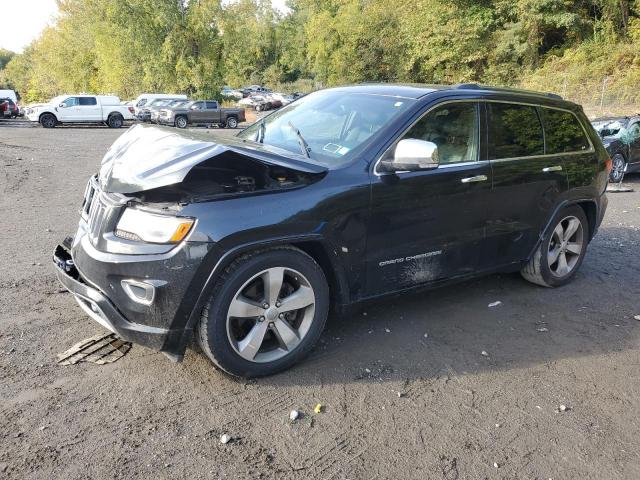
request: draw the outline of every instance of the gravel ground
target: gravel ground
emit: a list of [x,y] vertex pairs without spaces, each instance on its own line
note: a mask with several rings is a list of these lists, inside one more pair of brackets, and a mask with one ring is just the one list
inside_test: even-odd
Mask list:
[[[216,371],[202,354],[189,350],[182,364],[173,364],[160,354],[136,345],[118,362],[102,366],[86,363],[63,367],[56,364],[56,354],[101,330],[57,284],[50,258],[55,245],[75,229],[84,186],[107,148],[121,132],[103,128],[32,128],[21,122],[0,122],[0,231],[4,233],[0,279],[0,478],[70,479],[167,478],[461,479],[465,478],[592,479],[640,479],[640,378],[639,374],[640,298],[640,176],[628,176],[636,192],[611,194],[609,211],[574,283],[556,290],[534,287],[515,275],[492,276],[426,293],[365,306],[347,318],[331,318],[320,344],[304,363],[280,375],[256,381],[234,380]],[[287,416],[294,407],[302,416],[292,423]],[[218,439],[226,432],[233,440],[224,446]],[[325,406],[319,415],[312,411],[317,402]],[[487,304],[500,300],[502,305],[491,308]]]

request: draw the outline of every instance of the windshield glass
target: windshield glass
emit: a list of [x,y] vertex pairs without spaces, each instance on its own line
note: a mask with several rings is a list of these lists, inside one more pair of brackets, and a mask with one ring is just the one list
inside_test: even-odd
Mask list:
[[382,128],[413,104],[414,100],[405,98],[336,90],[326,90],[310,94],[258,121],[239,134],[238,138],[263,143],[306,156],[314,162],[321,163],[330,167],[342,165],[348,161],[351,153],[370,139]]
[[623,123],[617,120],[611,121],[597,122],[593,124],[594,128],[601,138],[608,137],[616,137],[621,135],[623,130]]

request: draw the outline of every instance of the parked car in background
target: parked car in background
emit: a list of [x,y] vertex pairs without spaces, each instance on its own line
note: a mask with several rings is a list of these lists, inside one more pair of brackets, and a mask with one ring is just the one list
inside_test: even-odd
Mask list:
[[574,280],[607,208],[606,186],[611,164],[608,155],[580,106],[551,95],[470,85],[437,88],[370,84],[317,91],[256,123],[231,138],[136,125],[119,138],[104,157],[98,174],[89,179],[77,232],[54,250],[57,277],[90,317],[125,340],[140,343],[180,361],[194,336],[214,365],[233,375],[252,377],[272,374],[292,366],[309,353],[322,334],[331,305],[338,311],[355,303],[443,285],[495,272],[520,272],[528,282],[555,288]]
[[243,93],[242,91],[235,89],[230,88],[232,87],[225,86],[221,91],[221,93],[222,97],[230,99],[239,100],[243,98]]
[[121,101],[117,96],[99,95],[64,95],[52,98],[48,104],[40,104],[30,108],[27,117],[30,121],[39,122],[44,128],[52,128],[59,124],[72,123],[88,123],[105,124],[111,128],[121,128],[126,120],[134,120],[134,107],[121,105]]
[[245,121],[245,114],[244,109],[224,108],[220,108],[219,103],[215,100],[196,100],[177,108],[167,109],[163,109],[158,119],[158,123],[166,125],[173,125],[179,128],[185,128],[189,125],[207,124],[208,125],[216,125],[222,128],[236,128],[238,124]]
[[16,103],[10,98],[4,98],[0,97],[0,117],[5,118],[16,118],[19,114],[19,109]]
[[8,98],[12,100],[15,104],[18,104],[18,101],[17,96],[14,90],[8,89],[0,89],[0,98]]
[[276,99],[270,95],[266,96],[258,96],[250,97],[254,99],[253,106],[256,111],[266,111],[279,108],[282,106],[282,102],[280,100]]
[[601,138],[604,145],[612,160],[612,170],[610,176],[611,182],[620,182],[624,176],[625,172],[633,172],[640,171],[640,115],[635,116],[621,117],[615,117],[595,120],[591,123]]
[[159,99],[180,99],[187,100],[187,95],[181,94],[175,94],[153,93],[142,93],[133,101],[133,105],[135,110],[134,114],[137,116],[139,114],[139,110],[144,107],[149,103],[154,100]]
[[151,110],[151,114],[150,123],[158,123],[163,110],[167,109],[170,110],[174,108],[179,108],[189,103],[189,100],[174,100],[163,106],[154,106]]
[[186,101],[186,99],[182,99],[174,98],[166,97],[168,98],[160,98],[149,101],[145,106],[138,109],[138,113],[136,116],[136,120],[144,122],[150,122],[151,118],[152,112],[160,109],[167,106],[175,101]]

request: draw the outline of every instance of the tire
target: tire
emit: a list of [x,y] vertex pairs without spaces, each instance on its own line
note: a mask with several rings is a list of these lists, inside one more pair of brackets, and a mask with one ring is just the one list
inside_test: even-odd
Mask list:
[[620,153],[616,153],[612,158],[612,169],[609,178],[611,183],[617,183],[621,181],[624,176],[627,164],[624,155]]
[[123,117],[119,114],[113,114],[109,116],[107,120],[107,124],[109,128],[120,128],[124,125],[124,121]]
[[175,125],[177,128],[181,128],[183,129],[187,127],[188,123],[188,121],[186,117],[184,116],[177,116],[175,120]]
[[545,234],[533,256],[521,271],[521,275],[527,280],[535,284],[547,287],[558,287],[569,283],[573,278],[579,269],[585,256],[589,239],[589,227],[587,218],[583,209],[578,204],[563,209],[555,216],[550,228]]
[[227,129],[228,128],[234,129],[237,128],[238,124],[237,118],[233,117],[229,117],[226,122]]
[[46,113],[40,116],[40,124],[45,128],[54,128],[57,124],[57,119],[54,115],[49,113]]
[[[204,309],[196,330],[200,346],[215,366],[232,375],[249,378],[270,375],[289,368],[309,353],[323,331],[329,308],[329,290],[323,270],[309,255],[294,247],[280,247],[272,249],[253,252],[236,259],[220,276],[214,285],[213,294]],[[296,306],[311,302],[307,306],[284,313],[287,303],[296,300]],[[281,286],[270,294],[267,287],[270,280]],[[240,296],[250,299],[251,303],[238,300]],[[240,312],[241,316],[231,316],[232,311]],[[283,282],[279,283],[278,278],[282,278]]]

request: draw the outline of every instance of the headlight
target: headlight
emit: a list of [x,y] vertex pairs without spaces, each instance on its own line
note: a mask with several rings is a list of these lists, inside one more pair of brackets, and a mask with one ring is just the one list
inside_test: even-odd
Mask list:
[[184,239],[189,232],[195,221],[194,219],[155,214],[132,208],[126,208],[116,227],[115,236],[129,240],[163,244],[172,243],[178,243]]

